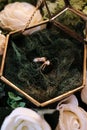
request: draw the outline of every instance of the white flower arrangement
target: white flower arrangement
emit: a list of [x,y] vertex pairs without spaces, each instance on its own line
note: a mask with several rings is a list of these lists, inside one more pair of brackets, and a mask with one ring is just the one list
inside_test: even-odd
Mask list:
[[78,105],[78,101],[75,95],[73,95],[69,96],[70,97],[64,99],[58,103],[57,108],[53,110],[48,109],[42,110],[42,112],[37,109],[38,112],[36,112],[28,108],[25,108],[19,107],[13,110],[10,115],[7,116],[4,121],[1,127],[1,130],[26,130],[24,129],[29,130],[51,130],[51,127],[44,118],[44,114],[50,113],[51,114],[56,110],[60,111],[59,112],[59,116],[58,123],[55,129],[56,130],[86,130],[87,122],[87,112]]
[[[71,97],[66,98],[58,103],[58,105],[56,109],[58,110],[60,114],[59,117],[59,121],[57,125],[55,130],[86,130],[87,122],[87,112],[83,109],[80,107],[79,107],[77,98],[73,95],[69,96]],[[24,108],[20,107],[13,110],[11,114],[6,117],[1,127],[1,130],[34,130],[32,129],[39,130],[51,130],[51,127],[44,118],[44,113],[40,115],[40,114],[28,108]],[[35,7],[32,5],[28,3],[24,2],[14,2],[16,3],[11,3],[7,5],[6,6],[0,13],[0,27],[2,27],[4,29],[11,30],[9,31],[23,30],[25,27],[28,21],[31,17],[34,11],[35,11]],[[39,10],[37,10],[32,19],[28,27],[34,26],[35,25],[42,21],[43,21],[42,15],[41,14]],[[6,37],[0,32],[0,55],[2,55],[4,50]],[[36,31],[40,30],[46,27],[46,25],[42,25],[28,30],[23,33],[24,34],[31,34]],[[84,101],[87,105],[87,86],[85,86],[82,91],[81,94],[82,101]]]

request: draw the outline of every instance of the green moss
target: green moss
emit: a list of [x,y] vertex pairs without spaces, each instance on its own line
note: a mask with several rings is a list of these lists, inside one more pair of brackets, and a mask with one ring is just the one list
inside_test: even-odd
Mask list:
[[[52,27],[54,28],[45,29],[41,31],[35,33],[29,36],[24,36],[22,35],[18,36],[12,35],[9,41],[9,45],[7,53],[5,68],[4,73],[5,77],[24,91],[39,101],[42,102],[50,99],[66,92],[73,89],[78,87],[82,84],[83,60],[83,44],[80,43],[74,39],[71,38],[63,32],[61,32],[65,35],[62,35],[58,28]],[[37,63],[33,62],[33,59],[37,57],[43,57],[43,56],[47,58],[47,60],[49,60],[51,64],[48,66],[46,66],[44,70],[40,69],[41,64],[43,63]]]

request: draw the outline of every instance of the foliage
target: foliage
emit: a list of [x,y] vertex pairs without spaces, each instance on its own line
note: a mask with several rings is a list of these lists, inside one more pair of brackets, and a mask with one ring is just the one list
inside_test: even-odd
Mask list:
[[[59,11],[64,7],[64,1],[63,0],[59,1],[58,0],[52,1],[47,0],[46,2],[48,7],[51,14],[52,15],[53,15]],[[42,9],[44,16],[43,14],[44,19],[47,19],[49,16],[48,12],[46,8],[46,7],[45,5]]]
[[81,10],[82,11],[84,7],[87,3],[87,0],[70,0],[71,5],[76,9]]
[[[83,31],[85,27],[85,21],[82,21],[84,20],[80,18],[80,17],[68,10],[67,11],[63,13],[63,14],[56,18],[57,22],[58,20],[59,22],[73,30],[82,35],[80,32],[84,32]],[[80,27],[81,27],[81,28],[80,29]]]
[[[72,25],[76,26],[79,22],[80,24],[81,20],[80,17],[79,17],[73,13],[72,13],[68,11],[66,11],[61,17],[63,18],[61,18],[64,24],[70,26],[74,26]],[[64,0],[57,0],[50,2],[52,1],[47,0],[47,4],[51,13],[51,15],[55,15],[55,14],[63,9],[65,5]],[[85,14],[87,12],[85,6],[86,8],[87,2],[87,0],[70,0],[70,3],[72,7],[76,9],[84,12]],[[49,15],[45,6],[41,9],[43,10],[44,17],[46,20],[49,16]]]
[[85,9],[84,7],[83,11],[87,16],[87,6],[85,6]]
[[14,108],[21,107],[25,107],[26,103],[21,100],[23,99],[19,96],[18,96],[12,92],[8,92],[8,98],[7,103],[10,107],[14,109]]

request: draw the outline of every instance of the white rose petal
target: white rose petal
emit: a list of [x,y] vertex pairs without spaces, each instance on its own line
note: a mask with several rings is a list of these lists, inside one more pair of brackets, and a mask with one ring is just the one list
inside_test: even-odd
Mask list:
[[84,87],[81,92],[81,98],[83,102],[87,104],[87,85],[85,86]]
[[[59,108],[59,104],[57,107],[57,109],[58,109],[60,114],[59,117],[59,121],[57,125],[56,130],[86,130],[87,126],[87,112],[85,111],[81,108],[75,104],[65,103],[67,104],[61,104]],[[62,105],[62,108],[61,106]]]
[[[25,26],[31,17],[34,11],[35,11],[35,7],[32,5],[28,3],[24,2],[13,2],[15,3],[11,3],[5,6],[4,11],[3,9],[0,13],[0,27],[2,27],[4,29],[13,30],[11,31],[16,30],[22,30],[26,27]],[[29,27],[32,26],[33,26],[41,22],[42,21],[43,21],[42,15],[41,14],[39,10],[37,10],[34,15],[30,23]],[[35,31],[41,30],[42,29],[46,27],[46,25],[40,25],[42,26],[38,26],[32,29],[30,29],[24,32],[26,33],[23,34],[30,34],[34,32]]]
[[1,127],[1,130],[51,130],[50,126],[48,124],[44,119],[45,118],[43,118],[38,114],[34,111],[30,109],[26,108],[20,108],[22,107],[18,108],[17,108],[14,110],[12,112],[8,117],[6,117]]
[[5,42],[6,38],[4,35],[0,33],[0,55],[2,55],[4,51],[5,46]]
[[83,102],[87,104],[87,71],[86,73],[86,84],[82,90],[81,93],[81,98]]
[[67,104],[70,104],[78,106],[78,101],[75,95],[72,95],[68,97],[59,102],[58,107],[57,105],[57,109],[61,109],[59,108],[62,107]]

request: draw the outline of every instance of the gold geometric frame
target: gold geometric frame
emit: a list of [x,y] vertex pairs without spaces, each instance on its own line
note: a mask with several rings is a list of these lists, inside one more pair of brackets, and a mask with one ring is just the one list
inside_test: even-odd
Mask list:
[[[45,3],[50,16],[48,20],[46,20],[38,24],[26,29],[25,30],[33,28],[37,26],[51,22],[59,28],[73,37],[80,42],[82,42],[84,45],[84,52],[83,67],[83,79],[82,83],[83,82],[81,86],[77,88],[67,92],[61,95],[51,99],[47,101],[41,103],[36,100],[32,97],[30,96],[22,90],[20,89],[6,78],[4,77],[3,73],[4,69],[5,61],[7,50],[9,38],[12,34],[23,31],[24,30],[19,30],[11,32],[10,33],[6,35],[6,40],[4,52],[2,57],[2,61],[0,71],[0,78],[3,82],[7,84],[20,93],[30,101],[37,106],[39,106],[43,107],[47,105],[55,102],[60,100],[65,97],[68,96],[73,93],[82,89],[86,84],[86,52],[87,54],[86,44],[85,44],[87,41],[87,24],[86,19],[87,21],[87,16],[81,12],[71,7],[68,0],[65,0],[65,4],[66,6],[59,12],[58,13],[58,14],[53,17],[51,17],[51,14],[45,0],[44,1]],[[60,22],[54,20],[56,19],[56,18],[66,11],[67,10],[69,10],[81,17],[86,23],[85,31],[86,33],[85,37],[79,36],[78,34],[67,27],[61,24]]]

